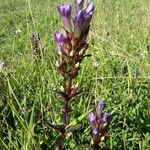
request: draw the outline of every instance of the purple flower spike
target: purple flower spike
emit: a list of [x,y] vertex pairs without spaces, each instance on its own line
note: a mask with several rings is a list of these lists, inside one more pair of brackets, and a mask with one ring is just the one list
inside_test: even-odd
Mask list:
[[58,8],[58,12],[60,13],[63,23],[64,29],[68,31],[69,32],[71,32],[71,5],[67,4],[69,5],[63,5],[59,7]]
[[55,42],[57,46],[57,51],[59,55],[63,55],[62,54],[64,43],[65,38],[63,34],[61,32],[59,33],[53,33],[53,37]]
[[107,123],[111,121],[112,117],[113,116],[109,113],[105,113],[102,118],[102,122],[105,123]]
[[88,120],[90,123],[94,123],[96,121],[96,117],[93,112],[90,112],[88,115]]
[[84,0],[76,0],[76,9],[78,13],[80,10],[82,10],[84,4]]
[[103,108],[104,108],[104,104],[103,101],[98,101],[96,105],[96,112],[97,116],[99,116],[100,118]]
[[79,38],[83,28],[84,18],[84,12],[81,10],[80,10],[75,18],[74,25],[74,36],[77,38]]

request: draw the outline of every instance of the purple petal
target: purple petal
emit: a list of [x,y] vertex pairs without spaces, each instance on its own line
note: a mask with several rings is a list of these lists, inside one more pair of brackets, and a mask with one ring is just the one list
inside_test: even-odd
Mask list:
[[63,5],[59,7],[58,8],[58,12],[59,12],[62,19],[64,29],[68,31],[69,32],[71,32],[71,5],[67,4],[69,5]]
[[89,3],[86,8],[85,11],[86,14],[88,14],[94,11],[94,4],[93,3]]
[[55,42],[57,46],[57,52],[61,57],[64,47],[64,43],[65,39],[64,35],[60,32],[61,33],[53,33],[53,37]]
[[61,32],[59,33],[55,33],[57,32],[53,33],[53,37],[55,41],[55,42],[59,43],[64,42],[65,38],[63,34]]
[[82,10],[84,4],[84,0],[76,0],[76,6],[77,12],[81,10]]
[[86,20],[87,20],[91,19],[94,12],[94,4],[93,3],[89,3],[85,10],[85,15],[84,16]]
[[59,12],[61,16],[70,17],[71,13],[71,5],[67,4],[66,5],[62,5],[59,7],[58,8],[58,12]]
[[81,34],[83,28],[84,20],[84,12],[81,10],[80,10],[75,18],[74,25],[74,36],[77,38],[79,38]]
[[83,23],[84,19],[84,13],[81,9],[81,12],[80,10],[75,18],[75,24],[79,24]]
[[93,134],[96,135],[98,134],[98,129],[97,128],[93,128],[92,131]]
[[96,117],[93,112],[90,112],[88,115],[88,120],[90,123],[94,123],[96,121]]
[[113,116],[109,113],[105,113],[102,118],[102,122],[105,123],[107,123],[111,121],[112,117]]

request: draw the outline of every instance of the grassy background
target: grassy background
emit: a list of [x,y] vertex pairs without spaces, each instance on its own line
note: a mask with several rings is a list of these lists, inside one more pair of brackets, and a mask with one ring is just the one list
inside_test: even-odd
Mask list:
[[[112,112],[113,118],[111,125],[111,130],[110,137],[107,142],[109,149],[117,150],[121,149],[128,150],[146,150],[150,149],[150,91],[150,0],[93,0],[96,8],[89,37],[90,48],[88,49],[88,53],[92,54],[92,57],[86,59],[83,63],[78,80],[79,86],[83,88],[85,93],[74,102],[72,106],[72,116],[71,121],[75,122],[78,117],[78,122],[83,124],[82,128],[73,135],[68,136],[66,140],[66,148],[71,150],[86,149],[81,147],[90,143],[90,129],[86,120],[86,115],[95,105],[96,99],[104,98],[106,105],[105,111]],[[61,24],[60,19],[56,10],[56,6],[62,4],[66,1],[58,0],[0,0],[0,18],[1,22],[0,27],[0,42],[1,46],[0,55],[0,60],[4,62],[6,69],[0,73],[0,149],[20,150],[47,149],[53,149],[52,146],[57,138],[58,134],[39,120],[43,117],[49,122],[57,124],[61,123],[59,116],[61,105],[60,98],[55,94],[54,89],[58,88],[62,85],[62,80],[57,73],[55,67],[56,56],[55,53],[55,46],[51,36],[53,31],[60,31]],[[36,32],[40,34],[43,50],[44,48],[42,63],[35,63],[31,50],[30,38],[31,34]],[[21,35],[16,35],[16,29],[21,29]]]

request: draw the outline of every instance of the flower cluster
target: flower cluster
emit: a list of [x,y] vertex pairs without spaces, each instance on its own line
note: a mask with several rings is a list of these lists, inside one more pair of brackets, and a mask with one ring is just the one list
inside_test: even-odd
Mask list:
[[73,17],[72,12],[73,9],[71,5],[67,4],[61,5],[63,6],[58,7],[58,11],[60,15],[63,25],[63,31],[58,33],[54,32],[53,37],[57,47],[58,61],[57,59],[56,65],[58,72],[63,76],[64,80],[64,84],[63,91],[59,92],[64,99],[64,103],[65,103],[61,110],[62,114],[62,118],[64,125],[69,124],[70,116],[69,118],[69,113],[71,109],[71,99],[77,95],[78,93],[78,88],[77,84],[73,84],[73,80],[77,77],[80,66],[81,63],[84,58],[90,55],[86,55],[85,52],[87,50],[88,46],[87,39],[86,41],[89,31],[90,27],[90,23],[93,15],[94,10],[94,6],[92,2],[89,2],[85,8],[83,7],[84,3],[84,0],[77,0],[75,1],[76,9],[76,13],[75,17]]
[[72,6],[68,4],[65,4],[59,7],[58,6],[58,11],[61,17],[61,19],[63,23],[63,31],[58,33],[54,33],[53,36],[55,42],[57,47],[57,53],[59,56],[57,63],[56,63],[58,71],[64,78],[68,78],[69,77],[73,79],[77,76],[80,65],[80,64],[85,56],[86,58],[85,51],[86,51],[88,47],[88,43],[86,42],[87,36],[89,32],[90,27],[90,23],[93,15],[94,10],[94,6],[92,2],[88,3],[86,7],[84,8],[83,9],[84,0],[76,0],[76,14],[74,18],[72,16]]
[[103,113],[104,105],[103,101],[98,101],[96,105],[96,111],[95,115],[93,112],[90,112],[88,115],[88,120],[91,126],[92,130],[92,142],[93,146],[95,146],[99,147],[99,145],[103,140],[104,142],[104,140],[107,135],[109,122],[111,121],[112,117],[113,116],[109,113]]

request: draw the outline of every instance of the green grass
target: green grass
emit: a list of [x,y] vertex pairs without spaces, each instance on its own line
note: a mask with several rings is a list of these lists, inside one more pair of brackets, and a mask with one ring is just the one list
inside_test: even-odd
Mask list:
[[[78,80],[79,86],[83,88],[85,93],[74,102],[72,106],[72,116],[71,121],[74,122],[76,118],[81,118],[78,122],[83,124],[82,128],[66,138],[65,144],[67,149],[73,150],[84,149],[80,147],[90,144],[90,129],[86,120],[86,114],[94,107],[96,99],[104,98],[106,105],[105,111],[112,112],[113,116],[111,127],[110,137],[107,141],[108,149],[117,150],[146,150],[150,149],[150,54],[150,0],[92,0],[95,4],[96,8],[89,38],[90,47],[87,52],[93,55],[83,62]],[[43,1],[37,0],[1,0],[0,5],[1,20],[0,29],[0,42],[1,46],[0,55],[0,60],[4,61],[7,69],[0,73],[0,149],[18,150],[49,149],[53,149],[52,146],[57,138],[58,134],[39,120],[44,117],[47,122],[58,124],[61,123],[59,116],[61,105],[60,97],[53,91],[62,85],[62,79],[57,73],[55,66],[56,57],[55,52],[55,46],[51,36],[54,31],[60,31],[61,23],[55,6],[63,3],[62,0],[47,0]],[[30,37],[33,32],[38,32],[40,35],[43,49],[44,49],[42,62],[35,63],[31,50]],[[16,29],[21,29],[22,33],[18,37],[16,33]],[[99,63],[97,67],[93,67],[93,62]]]

